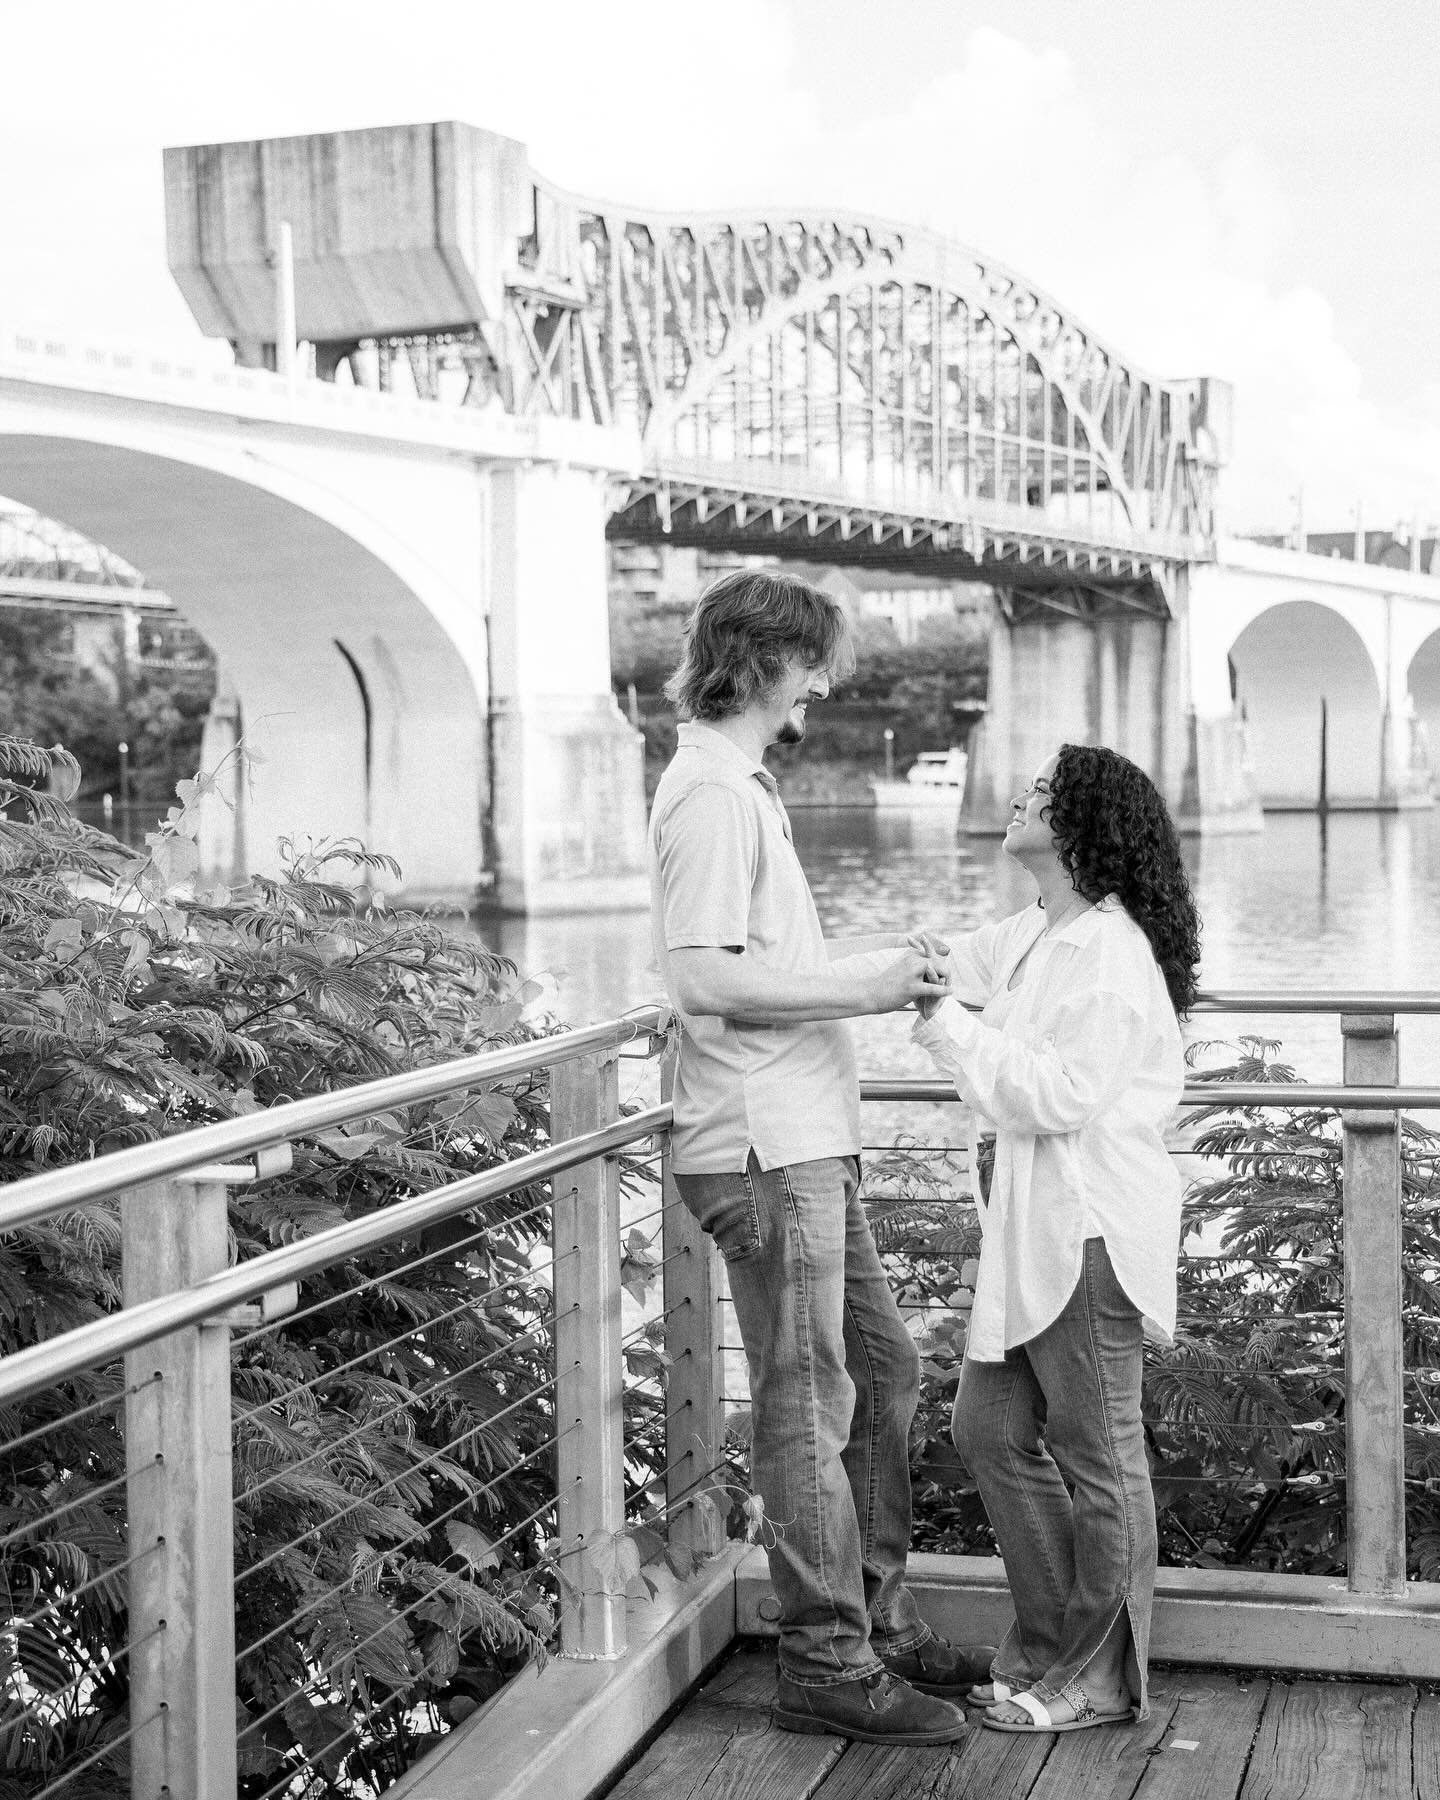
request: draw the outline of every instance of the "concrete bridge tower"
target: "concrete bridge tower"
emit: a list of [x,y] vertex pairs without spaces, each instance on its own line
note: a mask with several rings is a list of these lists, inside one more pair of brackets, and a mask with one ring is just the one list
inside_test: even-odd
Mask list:
[[[230,530],[227,556],[252,567],[204,595],[158,560],[141,564],[182,603],[215,646],[245,736],[289,767],[290,806],[252,808],[249,853],[262,858],[273,829],[354,831],[407,862],[407,891],[471,899],[486,870],[504,910],[555,911],[644,904],[641,742],[611,698],[605,555],[606,481],[638,454],[628,435],[578,420],[515,421],[504,403],[508,291],[520,282],[543,291],[559,313],[577,299],[566,270],[548,264],[525,147],[485,131],[449,123],[186,148],[165,153],[170,268],[204,332],[230,340],[242,367],[273,370],[293,387],[354,402],[336,421],[369,433],[311,477],[384,540],[367,557],[294,507],[253,517],[262,538],[248,544],[225,505],[193,518],[191,534]],[[463,401],[472,428],[490,424],[477,453],[398,444],[387,427],[386,389],[432,419],[458,410],[435,400]],[[458,342],[463,393],[441,395],[413,343]],[[258,466],[303,462],[316,440],[303,429],[246,447]],[[368,401],[374,420],[348,418]]]

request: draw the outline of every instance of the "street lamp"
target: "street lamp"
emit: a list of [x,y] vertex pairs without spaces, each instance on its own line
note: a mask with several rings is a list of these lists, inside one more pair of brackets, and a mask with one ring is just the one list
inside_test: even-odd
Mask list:
[[129,747],[127,741],[120,741],[118,745],[119,763],[119,798],[123,816],[129,805],[129,778],[128,765]]
[[883,731],[885,762],[885,779],[890,782],[894,777],[894,730],[887,726]]

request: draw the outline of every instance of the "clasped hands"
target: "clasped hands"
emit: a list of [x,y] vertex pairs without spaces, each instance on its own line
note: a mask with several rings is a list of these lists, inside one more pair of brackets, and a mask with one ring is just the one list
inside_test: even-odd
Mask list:
[[918,929],[906,935],[905,947],[921,960],[915,974],[920,986],[910,998],[923,1018],[929,1019],[951,991],[950,945],[942,937],[929,929]]

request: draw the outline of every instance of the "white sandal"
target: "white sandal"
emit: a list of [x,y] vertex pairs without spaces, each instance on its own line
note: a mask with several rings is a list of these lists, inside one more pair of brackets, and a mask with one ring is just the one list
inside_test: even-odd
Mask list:
[[1069,1721],[1054,1722],[1047,1705],[1029,1690],[1003,1697],[1028,1715],[1032,1723],[1026,1724],[993,1718],[988,1714],[980,1721],[985,1728],[1017,1735],[1072,1732],[1110,1724],[1135,1722],[1137,1714],[1133,1706],[1111,1713],[1099,1713],[1079,1683],[1067,1683],[1060,1695],[1073,1708],[1073,1717]]

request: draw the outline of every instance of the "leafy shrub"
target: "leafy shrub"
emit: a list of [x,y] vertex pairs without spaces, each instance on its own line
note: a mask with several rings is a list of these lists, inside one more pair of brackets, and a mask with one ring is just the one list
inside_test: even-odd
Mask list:
[[[1280,1572],[1344,1575],[1346,1551],[1344,1385],[1343,1151],[1339,1118],[1333,1112],[1223,1106],[1194,1115],[1196,1154],[1224,1168],[1195,1182],[1186,1197],[1177,1336],[1173,1348],[1147,1350],[1143,1406],[1159,1515],[1162,1562],[1175,1566],[1239,1566]],[[916,1547],[971,1555],[995,1553],[995,1540],[973,1484],[949,1440],[949,1414],[959,1370],[979,1229],[972,1206],[937,1203],[920,1192],[937,1171],[912,1172],[910,1204],[873,1207],[877,1237],[907,1301],[940,1309],[941,1323],[925,1342],[925,1382],[912,1441]],[[1440,1578],[1440,1330],[1440,1139],[1407,1120],[1401,1126],[1408,1566],[1412,1579]],[[1295,1081],[1272,1041],[1246,1038],[1229,1066],[1206,1069],[1206,1079],[1247,1083]]]
[[[262,1793],[310,1763],[310,1795],[386,1786],[444,1721],[459,1719],[548,1641],[556,1574],[546,1555],[553,1484],[547,1289],[530,1268],[550,1229],[546,1193],[524,1188],[425,1235],[360,1255],[306,1282],[292,1317],[233,1342],[235,1538],[241,1793]],[[77,773],[64,755],[0,737],[0,1178],[11,1180],[274,1103],[519,1041],[533,1032],[510,965],[431,917],[387,910],[362,884],[382,860],[352,843],[286,850],[283,872],[234,891],[193,892],[197,810],[215,783],[182,782],[179,802],[142,856],[76,821],[45,785]],[[126,1730],[125,1640],[123,1382],[119,1366],[90,1372],[0,1411],[0,1603],[4,1609],[0,1795],[27,1794]],[[544,1089],[526,1080],[507,1088],[419,1103],[295,1143],[292,1171],[235,1193],[229,1219],[241,1260],[540,1147],[548,1130]],[[92,1320],[120,1304],[119,1204],[101,1201],[0,1236],[0,1352],[8,1353]],[[120,1745],[74,1780],[67,1792],[108,1796],[125,1762]]]

